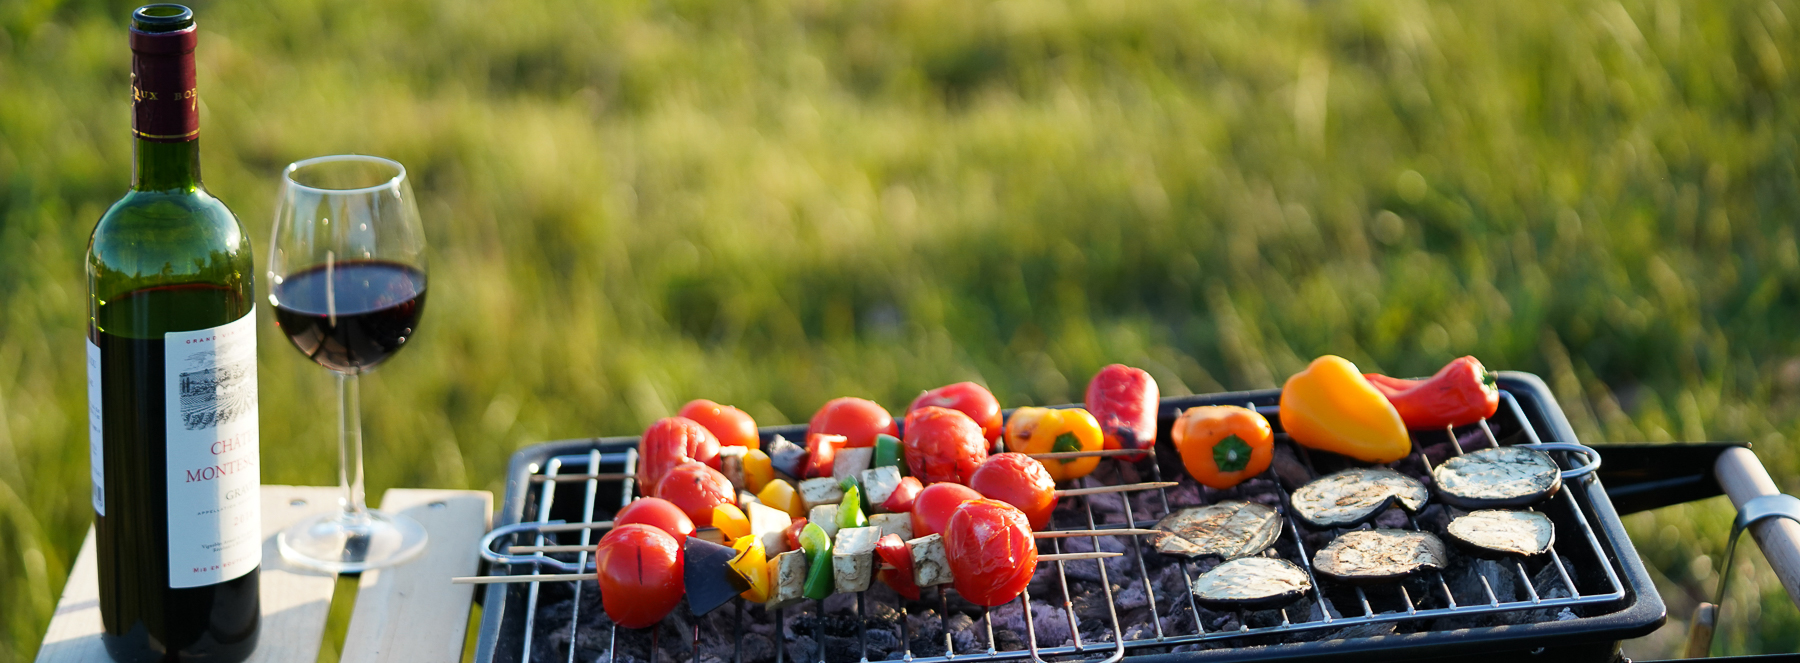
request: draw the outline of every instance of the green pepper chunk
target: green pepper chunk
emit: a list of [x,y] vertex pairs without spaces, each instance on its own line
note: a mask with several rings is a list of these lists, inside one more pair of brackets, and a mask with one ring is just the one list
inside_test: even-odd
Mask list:
[[[1051,450],[1053,452],[1073,452],[1082,450],[1080,441],[1073,433],[1062,433],[1056,439]],[[1077,460],[1081,460],[1078,458],[1059,459],[1061,463],[1065,464]]]
[[899,468],[904,472],[905,466],[903,462],[904,449],[900,439],[886,434],[879,434],[876,438],[872,468],[891,466]]
[[809,567],[802,594],[806,597],[821,600],[831,595],[835,588],[832,565],[831,540],[817,524],[808,523],[799,537],[802,549],[809,559]]
[[837,512],[837,525],[839,529],[857,528],[867,526],[868,522],[862,511],[860,491],[857,486],[851,485],[846,490]]

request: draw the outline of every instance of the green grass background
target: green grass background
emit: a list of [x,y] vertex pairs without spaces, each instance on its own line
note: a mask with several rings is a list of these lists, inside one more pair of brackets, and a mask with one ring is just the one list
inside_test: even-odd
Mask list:
[[[858,394],[901,408],[918,390],[965,378],[986,382],[1007,406],[1077,401],[1091,372],[1112,361],[1146,367],[1169,394],[1274,386],[1316,354],[1340,353],[1367,369],[1422,375],[1461,353],[1546,377],[1585,441],[1750,440],[1786,490],[1800,489],[1800,340],[1800,244],[1796,241],[1800,6],[1792,2],[1195,2],[1188,0],[533,0],[199,2],[204,173],[265,251],[278,169],[297,158],[348,151],[392,156],[411,167],[432,243],[431,299],[418,341],[364,384],[371,495],[395,485],[502,489],[501,467],[519,446],[556,438],[631,433],[696,396],[737,404],[766,424],[802,421],[828,397]],[[31,659],[88,523],[81,255],[94,222],[130,178],[124,2],[0,1],[0,662]],[[262,325],[263,481],[322,485],[333,480],[333,401],[329,378]],[[1711,588],[1731,514],[1717,499],[1627,519],[1679,622]],[[1737,653],[1800,649],[1800,617],[1755,553],[1742,555],[1718,650]],[[1674,651],[1677,627],[1627,647],[1638,657]]]

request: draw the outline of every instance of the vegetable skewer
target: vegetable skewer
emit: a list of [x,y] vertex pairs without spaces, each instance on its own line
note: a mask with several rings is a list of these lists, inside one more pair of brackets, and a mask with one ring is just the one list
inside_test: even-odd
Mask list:
[[[1096,536],[1134,536],[1163,534],[1162,530],[1138,528],[1111,529],[1057,530],[1033,532],[1033,537],[1039,539],[1087,537]],[[592,545],[551,545],[549,546],[513,546],[508,548],[508,554],[556,553],[576,553],[592,550]],[[1085,559],[1076,557],[1059,558],[1064,560]],[[1040,559],[1050,559],[1051,555],[1040,555]],[[1068,553],[1072,556],[1085,553]]]
[[[508,583],[594,580],[598,575],[594,573],[577,573],[573,574],[549,574],[455,577],[450,580],[454,584],[504,584]],[[1076,553],[1044,554],[1037,556],[1037,562],[1062,562],[1109,558],[1123,556],[1122,552],[1080,552]],[[588,551],[592,546],[574,546]],[[1125,530],[1107,530],[1111,533]]]

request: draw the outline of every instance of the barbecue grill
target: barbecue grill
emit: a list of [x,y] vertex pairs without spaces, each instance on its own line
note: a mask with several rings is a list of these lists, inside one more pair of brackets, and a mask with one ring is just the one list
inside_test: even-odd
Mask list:
[[[949,586],[926,590],[920,602],[906,602],[878,583],[868,591],[768,611],[739,599],[703,617],[679,609],[654,630],[619,629],[603,618],[593,580],[494,584],[487,587],[475,659],[484,663],[611,660],[730,663],[842,663],[889,659],[921,663],[972,661],[1142,661],[1277,660],[1330,656],[1335,660],[1521,660],[1521,656],[1603,661],[1617,659],[1619,640],[1646,635],[1664,623],[1665,607],[1634,550],[1599,475],[1600,454],[1580,444],[1546,385],[1532,374],[1502,372],[1500,409],[1492,418],[1459,429],[1413,433],[1413,453],[1389,467],[1428,482],[1431,468],[1451,456],[1493,445],[1534,445],[1554,457],[1564,470],[1564,488],[1537,508],[1556,525],[1555,544],[1547,554],[1524,560],[1476,560],[1461,554],[1451,567],[1400,583],[1368,587],[1341,586],[1312,574],[1311,554],[1339,531],[1313,531],[1294,519],[1283,483],[1267,475],[1226,492],[1193,485],[1168,442],[1168,427],[1181,410],[1201,405],[1242,404],[1262,411],[1279,431],[1278,390],[1168,398],[1160,405],[1158,446],[1147,462],[1107,461],[1080,486],[1180,478],[1182,486],[1132,494],[1084,495],[1062,499],[1052,529],[1146,529],[1174,510],[1229,498],[1262,501],[1282,510],[1285,529],[1271,553],[1306,568],[1315,586],[1303,600],[1279,610],[1219,611],[1202,608],[1185,588],[1212,563],[1165,556],[1137,537],[1109,536],[1044,540],[1049,552],[1112,550],[1126,553],[1114,559],[1042,563],[1025,595],[991,611],[960,600]],[[637,437],[555,441],[521,450],[511,459],[505,503],[484,549],[491,575],[539,575],[583,571],[591,562],[586,552],[508,555],[508,546],[589,545],[603,533],[585,524],[604,521],[633,498]],[[1703,474],[1726,445],[1685,445],[1669,448],[1625,447],[1623,495],[1633,511],[1719,494],[1719,486]],[[1452,513],[1436,500],[1417,515],[1390,509],[1377,524],[1440,532]],[[1292,446],[1307,472],[1317,476],[1339,468],[1346,460]],[[1672,473],[1642,459],[1656,453],[1694,456]],[[762,428],[762,438],[803,438],[805,426]]]

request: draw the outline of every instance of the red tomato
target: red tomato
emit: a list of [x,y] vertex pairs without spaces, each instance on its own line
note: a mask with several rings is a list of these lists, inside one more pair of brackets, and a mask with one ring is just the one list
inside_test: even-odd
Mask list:
[[676,466],[686,462],[697,461],[717,469],[718,463],[719,443],[710,431],[695,421],[682,417],[668,417],[657,421],[648,428],[640,440],[639,452],[640,456],[637,478],[638,488],[647,496],[657,496],[656,490],[663,477]]
[[911,474],[927,485],[942,482],[966,484],[969,477],[988,455],[988,445],[980,426],[960,411],[934,406],[927,406],[907,414],[904,439],[905,457]]
[[998,439],[1002,433],[1003,422],[1000,405],[995,397],[988,389],[974,382],[960,382],[921,393],[908,408],[907,414],[927,406],[937,406],[961,411],[982,427],[985,438],[991,442]]
[[908,513],[913,510],[916,499],[923,489],[921,482],[915,477],[908,476],[901,479],[900,483],[890,495],[888,499],[881,504],[882,508],[891,513]]
[[693,420],[709,430],[723,446],[742,446],[754,450],[760,448],[760,440],[755,422],[751,416],[735,407],[727,405],[722,405],[706,399],[696,399],[685,404],[679,412],[679,416]]
[[851,397],[841,397],[827,402],[810,420],[808,434],[834,434],[846,436],[850,448],[874,446],[875,438],[879,433],[898,437],[898,429],[894,420],[886,410],[872,401]]
[[[1104,434],[1104,449],[1149,449],[1156,441],[1159,392],[1154,380],[1146,371],[1114,363],[1101,369],[1090,382],[1087,389],[1085,407],[1095,418]],[[1142,458],[1142,454],[1134,456],[1122,456],[1125,460],[1134,461]]]
[[669,534],[679,541],[693,534],[696,528],[692,520],[682,509],[666,499],[654,497],[646,497],[634,501],[618,512],[613,519],[615,528],[628,524],[642,524],[652,526]]
[[677,506],[697,525],[703,527],[711,525],[713,508],[720,504],[736,504],[736,493],[729,481],[722,473],[701,463],[689,462],[677,466],[666,474],[657,488],[657,494]]
[[992,499],[978,499],[962,503],[952,516],[944,535],[944,544],[954,580],[952,585],[965,598],[978,605],[993,607],[1008,603],[1028,585],[1036,568],[1037,552],[1035,542],[1025,514],[1009,504]]
[[679,541],[661,530],[644,524],[631,524],[613,529],[602,538],[597,546],[595,559],[604,611],[616,624],[629,628],[644,628],[654,625],[679,604],[684,595],[684,565]]
[[943,532],[956,508],[966,501],[982,498],[979,493],[963,485],[951,483],[939,483],[926,487],[915,499],[910,519],[914,538]]
[[1046,469],[1037,461],[1024,454],[1011,452],[994,455],[980,465],[970,479],[969,486],[983,496],[1012,505],[1026,514],[1030,525],[1034,530],[1046,530],[1057,502],[1054,481]]

